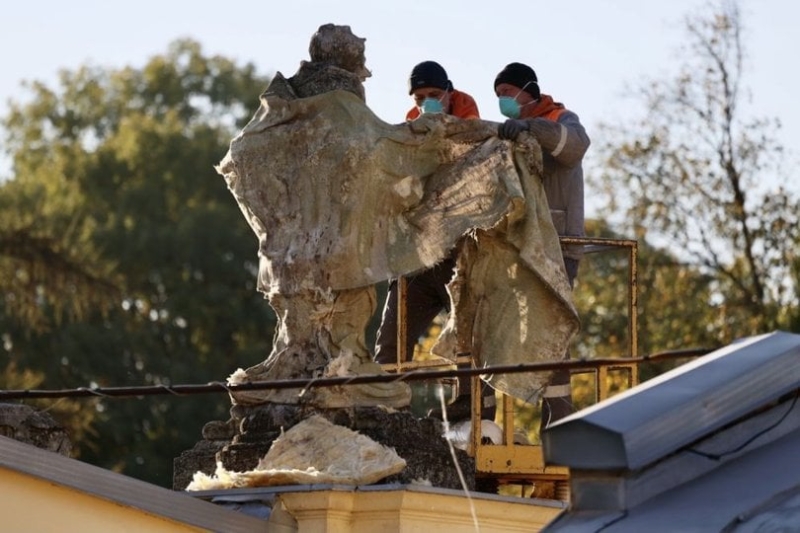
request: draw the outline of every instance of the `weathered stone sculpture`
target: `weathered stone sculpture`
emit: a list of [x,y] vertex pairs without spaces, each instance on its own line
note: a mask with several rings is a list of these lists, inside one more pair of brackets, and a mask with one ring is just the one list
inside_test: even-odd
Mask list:
[[[232,144],[219,168],[260,242],[259,289],[267,295],[280,320],[273,350],[267,361],[232,376],[235,382],[380,372],[364,342],[364,330],[375,308],[373,284],[434,265],[458,244],[462,250],[453,289],[454,311],[438,350],[445,355],[471,351],[480,365],[561,359],[578,325],[562,263],[558,240],[537,173],[541,155],[535,141],[514,145],[496,138],[496,124],[480,121],[464,121],[445,115],[426,115],[410,124],[389,125],[378,118],[365,106],[361,82],[369,73],[364,66],[364,40],[351,35],[349,28],[326,25],[311,39],[311,62],[303,62],[297,74],[287,80],[279,74],[261,97],[261,108]],[[325,408],[370,405],[404,406],[410,399],[404,384],[312,389],[302,401]],[[495,376],[492,384],[513,395],[535,402],[549,377],[545,376]],[[234,401],[239,404],[298,403],[297,390],[234,393]]]
[[[449,287],[453,303],[448,323],[434,350],[446,358],[470,352],[478,367],[562,359],[579,325],[540,177],[541,153],[537,143],[525,135],[516,144],[497,139],[497,123],[427,114],[408,124],[392,125],[381,120],[365,105],[363,82],[371,73],[364,66],[364,39],[354,36],[348,26],[321,25],[310,44],[311,60],[302,62],[296,74],[288,78],[278,73],[262,96],[259,110],[230,146],[218,168],[259,241],[258,289],[266,295],[279,318],[272,351],[265,361],[231,375],[231,383],[383,373],[365,343],[365,329],[376,308],[374,284],[433,266],[458,248],[457,271]],[[234,391],[231,421],[204,426],[204,441],[176,460],[175,487],[184,488],[197,469],[212,475],[218,461],[224,468],[216,471],[251,471],[282,432],[317,414],[397,450],[407,466],[387,480],[403,482],[423,478],[440,487],[461,487],[438,421],[384,408],[407,406],[411,393],[405,382],[294,390]],[[534,403],[548,382],[549,373],[534,375],[493,375],[486,380],[501,391]],[[474,462],[460,450],[457,457],[472,489]]]
[[[364,40],[351,33],[349,26],[322,25],[309,44],[311,61],[302,63],[297,73],[287,80],[279,73],[261,97],[262,106],[240,136],[232,142],[231,149],[219,168],[260,240],[259,290],[267,294],[279,320],[272,353],[264,363],[233,375],[232,382],[341,375],[382,373],[381,367],[373,362],[365,342],[365,328],[376,306],[373,283],[326,283],[325,274],[323,238],[330,251],[347,234],[341,224],[352,218],[340,201],[344,190],[335,190],[351,181],[346,164],[337,173],[333,168],[345,154],[338,147],[350,142],[337,131],[337,114],[328,112],[327,99],[319,100],[315,96],[342,92],[364,104],[363,80],[371,74],[365,67]],[[410,389],[404,382],[330,389],[312,389],[302,400],[307,404],[329,408],[365,405],[407,406],[410,401]],[[275,403],[294,404],[301,400],[297,390],[233,394],[234,401],[243,404]]]

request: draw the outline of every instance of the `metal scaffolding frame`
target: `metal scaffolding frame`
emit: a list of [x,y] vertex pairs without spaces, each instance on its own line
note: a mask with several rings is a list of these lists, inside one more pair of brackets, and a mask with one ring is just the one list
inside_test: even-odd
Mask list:
[[[547,467],[544,463],[541,445],[522,445],[514,443],[514,399],[501,393],[503,420],[502,429],[503,439],[501,444],[489,444],[482,442],[480,427],[481,397],[481,382],[479,374],[471,377],[472,417],[472,429],[468,452],[475,460],[478,477],[495,479],[499,483],[515,483],[549,481],[555,482],[557,498],[568,501],[568,488],[569,470],[563,467]],[[609,397],[607,382],[610,372],[623,370],[629,373],[629,386],[638,385],[639,378],[637,358],[639,349],[638,338],[638,244],[636,240],[624,239],[577,237],[560,237],[561,245],[582,245],[584,254],[593,254],[624,249],[628,251],[628,305],[627,314],[628,353],[617,362],[572,370],[573,374],[593,372],[595,385],[595,402],[601,401]],[[454,360],[403,362],[406,351],[406,293],[407,287],[405,277],[397,280],[398,296],[397,363],[382,365],[386,370],[392,372],[402,372],[424,368],[447,366],[473,362],[470,354],[460,355]]]

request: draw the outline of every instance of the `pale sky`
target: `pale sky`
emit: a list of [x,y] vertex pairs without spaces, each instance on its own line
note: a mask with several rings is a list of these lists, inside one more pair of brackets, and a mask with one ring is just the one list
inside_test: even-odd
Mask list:
[[[348,24],[356,35],[366,38],[367,64],[374,76],[366,81],[367,104],[385,121],[399,124],[412,103],[406,89],[410,69],[421,60],[436,60],[444,66],[456,87],[476,97],[483,119],[502,120],[492,88],[495,75],[505,64],[518,60],[536,69],[542,90],[578,113],[591,137],[597,122],[616,122],[635,109],[636,101],[626,97],[626,88],[648,78],[664,78],[675,71],[684,34],[682,17],[701,8],[707,0],[583,0],[502,2],[482,0],[373,0],[195,1],[31,0],[10,2],[3,6],[0,39],[0,112],[5,113],[8,98],[23,99],[27,96],[20,88],[21,80],[41,80],[54,87],[58,69],[75,69],[85,63],[116,68],[125,66],[142,67],[150,56],[164,53],[170,41],[187,36],[201,42],[205,55],[218,54],[243,62],[253,62],[262,74],[295,74],[301,60],[308,59],[308,40],[322,23]],[[800,109],[797,105],[800,69],[796,55],[800,50],[800,2],[793,0],[742,0],[747,55],[747,86],[753,91],[752,113],[781,119],[784,127],[778,139],[796,155],[800,144]],[[8,174],[7,165],[1,165],[0,174]],[[253,94],[253,111],[259,102]]]

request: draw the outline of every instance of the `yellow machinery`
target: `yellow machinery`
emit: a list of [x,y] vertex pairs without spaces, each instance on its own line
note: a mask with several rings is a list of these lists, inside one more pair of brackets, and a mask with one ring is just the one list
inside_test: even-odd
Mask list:
[[[475,459],[477,477],[494,479],[499,485],[512,484],[537,484],[543,482],[553,482],[556,499],[568,500],[568,485],[569,473],[567,467],[545,467],[541,445],[514,444],[514,399],[498,392],[500,410],[502,414],[501,426],[503,438],[501,444],[487,444],[482,442],[480,428],[480,377],[472,377],[472,436],[468,451]],[[636,241],[602,238],[561,237],[561,243],[565,245],[582,245],[586,254],[622,249],[626,249],[629,255],[628,284],[628,352],[613,364],[588,366],[584,369],[573,369],[572,373],[591,373],[594,378],[595,402],[603,400],[609,396],[608,378],[611,371],[628,371],[630,387],[636,385],[639,379],[637,363],[625,360],[638,358],[637,319],[638,308],[637,273],[638,246]],[[406,338],[405,280],[401,278],[398,282],[398,354],[404,354]],[[401,362],[399,355],[397,364],[384,365],[387,370],[396,371],[453,365],[453,361],[423,361]],[[472,361],[467,355],[458,359],[457,364]]]
[[[475,458],[477,475],[496,479],[501,484],[549,481],[555,482],[556,498],[568,501],[568,469],[564,467],[547,467],[544,463],[541,445],[518,445],[514,443],[514,400],[506,395],[501,394],[503,442],[498,445],[481,443],[480,432],[474,429],[479,427],[480,399],[479,392],[480,380],[473,377],[472,384],[473,407],[472,412],[472,441],[470,450]],[[637,319],[638,308],[637,273],[638,246],[636,240],[625,240],[590,238],[575,238],[561,237],[562,244],[583,244],[585,253],[594,253],[622,248],[628,250],[629,258],[628,295],[628,352],[618,363],[572,372],[594,374],[595,389],[595,403],[609,397],[608,386],[609,372],[623,370],[629,372],[629,386],[638,384],[638,365],[624,360],[638,358]]]

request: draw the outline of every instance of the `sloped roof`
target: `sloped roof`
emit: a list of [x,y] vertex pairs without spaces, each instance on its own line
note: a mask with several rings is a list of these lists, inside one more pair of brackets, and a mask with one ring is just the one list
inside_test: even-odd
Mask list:
[[718,429],[797,388],[800,383],[800,335],[776,332],[742,340],[675,369],[615,397],[554,423],[543,434],[545,463],[578,469],[637,469],[655,461]]
[[210,531],[223,531],[227,533],[260,531],[266,527],[266,521],[239,513],[199,500],[181,492],[176,492],[50,452],[0,436],[0,467],[43,480],[131,508]]
[[[800,447],[800,335],[780,332],[746,339],[668,373],[623,395],[578,413],[551,427],[556,431],[545,442],[545,457],[557,457],[571,468],[571,508],[545,527],[545,532],[594,531],[614,532],[721,531],[739,533],[766,530],[792,531],[800,521],[800,461],[796,458]],[[564,445],[570,449],[558,451],[547,447]]]
[[685,483],[633,507],[614,511],[577,511],[564,513],[545,528],[546,532],[601,531],[605,533],[642,532],[654,533],[679,531],[683,533],[717,531],[735,533],[756,531],[758,527],[769,523],[771,527],[759,531],[795,531],[800,521],[800,461],[797,456],[800,449],[800,429],[708,472],[704,475]]

